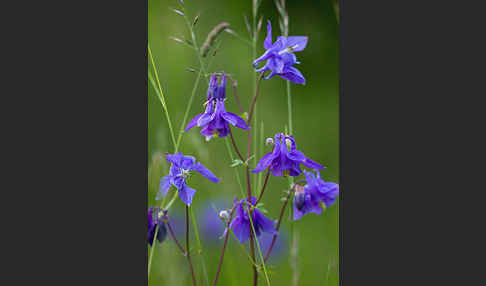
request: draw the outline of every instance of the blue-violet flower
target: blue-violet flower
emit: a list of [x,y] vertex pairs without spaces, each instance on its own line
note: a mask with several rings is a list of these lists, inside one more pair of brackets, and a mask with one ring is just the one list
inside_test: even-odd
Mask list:
[[191,156],[185,156],[181,153],[177,153],[175,154],[166,154],[166,160],[172,164],[168,175],[161,178],[159,187],[159,191],[156,197],[156,201],[162,199],[167,193],[171,186],[174,185],[178,190],[178,194],[180,198],[188,207],[191,203],[196,190],[193,189],[187,186],[186,182],[192,170],[198,172],[205,177],[215,183],[219,182],[219,180],[213,173]]
[[339,185],[332,182],[325,182],[321,179],[318,171],[316,171],[317,176],[310,172],[304,170],[304,174],[306,178],[307,184],[304,186],[295,186],[296,189],[294,198],[293,211],[294,215],[292,219],[297,220],[307,213],[311,212],[319,214],[323,211],[320,205],[322,201],[327,208],[335,202],[339,192]]
[[248,130],[249,128],[245,121],[234,113],[227,112],[225,108],[224,102],[226,98],[225,94],[226,76],[224,72],[222,74],[220,85],[217,85],[217,75],[215,72],[211,77],[207,94],[206,108],[205,112],[197,115],[189,122],[185,129],[186,132],[195,126],[202,127],[200,133],[206,137],[206,140],[210,140],[213,137],[227,137],[230,131],[228,123],[241,129]]
[[[234,202],[235,208],[235,216],[231,223],[229,227],[230,227],[240,243],[245,243],[249,239],[250,235],[250,218],[248,214],[247,205],[249,199],[243,199],[238,202],[235,198]],[[276,232],[273,221],[264,216],[257,208],[254,208],[251,219],[256,235],[259,236],[264,232],[266,233],[273,234]],[[249,206],[250,210],[252,206],[257,201],[255,197],[251,196],[251,205]]]
[[256,70],[256,72],[265,72],[269,70],[272,72],[264,79],[269,79],[276,75],[277,75],[296,84],[305,84],[305,79],[299,70],[293,67],[294,64],[301,64],[297,60],[294,52],[302,51],[306,46],[308,39],[306,36],[287,36],[289,37],[281,36],[277,37],[276,42],[272,44],[272,30],[270,21],[268,21],[267,30],[267,36],[264,42],[264,47],[266,50],[264,54],[253,62],[253,67],[257,67],[258,63],[267,60],[266,64],[262,67]]
[[300,163],[309,168],[318,169],[324,169],[324,167],[308,158],[300,151],[296,149],[296,144],[293,136],[284,135],[282,132],[275,135],[273,151],[262,157],[255,168],[255,169],[250,172],[258,173],[264,170],[268,167],[274,176],[297,176],[301,174]]
[[159,226],[157,233],[157,240],[161,243],[164,241],[167,235],[167,229],[165,224],[159,217],[159,210],[158,208],[150,207],[148,211],[148,228],[147,241],[151,247],[154,240],[155,233],[157,225]]

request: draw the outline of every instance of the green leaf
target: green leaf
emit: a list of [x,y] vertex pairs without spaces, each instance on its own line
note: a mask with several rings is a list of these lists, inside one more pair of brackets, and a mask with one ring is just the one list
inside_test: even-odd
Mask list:
[[242,163],[244,162],[239,159],[234,159],[231,165],[230,166],[230,167],[234,167],[244,164]]

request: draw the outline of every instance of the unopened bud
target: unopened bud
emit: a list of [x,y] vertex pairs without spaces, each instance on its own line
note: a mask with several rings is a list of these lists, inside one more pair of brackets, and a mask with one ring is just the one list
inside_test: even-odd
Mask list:
[[274,143],[273,138],[270,137],[266,139],[266,145],[273,145]]
[[184,41],[182,39],[171,36],[170,35],[169,39],[173,40],[179,43],[184,43]]
[[221,212],[220,210],[219,216],[220,218],[225,219],[225,220],[229,218],[229,214],[227,210],[222,210]]
[[174,12],[182,16],[184,16],[184,13],[179,10],[175,9],[172,9]]
[[292,143],[291,139],[287,138],[286,137],[285,141],[288,148],[291,148],[292,144]]
[[193,21],[192,27],[193,25],[193,27],[197,24],[199,17],[200,14],[198,13],[195,17]]

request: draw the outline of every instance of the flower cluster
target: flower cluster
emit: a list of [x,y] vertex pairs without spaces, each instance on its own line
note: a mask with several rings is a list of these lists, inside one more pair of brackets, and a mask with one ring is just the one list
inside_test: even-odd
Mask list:
[[211,138],[224,137],[228,136],[230,129],[229,124],[248,131],[249,128],[245,121],[234,113],[228,112],[226,111],[224,103],[226,98],[225,91],[226,79],[226,75],[223,71],[219,86],[217,82],[218,81],[216,72],[213,74],[210,80],[207,96],[206,108],[205,112],[197,115],[189,122],[185,129],[186,132],[195,126],[202,127],[201,134],[209,141]]
[[[264,233],[272,237],[265,260],[267,259],[275,243],[283,214],[292,193],[287,193],[278,222],[275,227],[274,221],[266,217],[258,207],[270,174],[277,177],[288,176],[296,177],[304,173],[306,185],[294,185],[293,220],[298,220],[307,213],[321,214],[323,209],[332,205],[339,195],[339,184],[322,180],[318,170],[325,169],[322,165],[308,158],[302,151],[298,150],[294,137],[283,133],[278,133],[272,138],[268,138],[264,143],[273,147],[272,151],[264,155],[251,172],[258,173],[267,170],[267,175],[258,199],[252,196],[249,173],[247,173],[249,198],[234,199],[232,211],[222,210],[218,217],[212,212],[202,215],[206,230],[203,235],[213,238],[215,233],[220,233],[222,226],[218,220],[227,222],[223,235],[225,237],[224,248],[231,229],[239,243],[244,243],[249,240],[253,243],[252,232],[256,236],[260,236]],[[201,128],[200,132],[208,142],[211,138],[226,137],[231,133],[230,125],[249,131],[250,118],[247,122],[236,114],[226,111],[225,105],[226,97],[226,72],[211,74],[206,96],[205,111],[195,116],[186,126],[184,133],[196,126]],[[306,81],[302,73],[293,66],[299,63],[294,53],[304,50],[309,39],[305,36],[279,36],[273,43],[271,22],[268,21],[266,37],[264,43],[265,53],[253,62],[253,66],[262,78],[267,71],[267,80],[277,75],[284,79],[296,84],[305,84]],[[171,163],[169,174],[161,178],[156,200],[160,200],[166,196],[171,186],[175,187],[182,202],[189,207],[197,191],[186,184],[194,170],[216,184],[221,180],[193,157],[178,153],[172,154],[166,153],[166,161]],[[147,238],[150,245],[156,240],[162,243],[167,235],[167,227],[161,217],[161,209],[152,207],[148,211],[148,233]],[[254,110],[259,88],[257,88],[249,112],[249,119]],[[232,143],[239,156],[244,161],[232,136]],[[167,224],[173,238],[177,242],[171,224]],[[248,158],[250,157],[251,140],[248,136]],[[302,170],[300,165],[313,170],[313,171]],[[259,63],[266,61],[264,65],[258,69]],[[249,172],[248,159],[245,165]],[[187,220],[189,208],[186,208]],[[188,243],[186,253],[190,250]]]

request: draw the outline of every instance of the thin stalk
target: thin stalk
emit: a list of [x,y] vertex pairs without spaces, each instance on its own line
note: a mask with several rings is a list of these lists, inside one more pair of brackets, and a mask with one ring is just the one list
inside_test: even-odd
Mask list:
[[[235,167],[234,169],[233,167],[237,181],[240,188],[241,196],[244,197],[244,191],[238,171]],[[231,162],[233,162],[234,158],[232,152],[231,154],[231,149],[228,140],[228,138],[225,138],[225,144],[227,148],[228,153],[230,157]]]
[[[152,244],[149,257],[148,264],[148,277],[150,277],[150,271],[153,257],[153,253],[155,248],[156,239],[153,240],[152,243]],[[156,238],[158,233],[159,226],[158,223],[155,230],[155,234],[154,238],[155,238]]]
[[258,204],[262,197],[268,181],[270,173],[270,168],[268,168],[267,171],[263,186],[261,190],[260,194],[255,204],[255,206]]
[[255,91],[255,95],[252,100],[251,103],[248,117],[247,124],[249,125],[251,121],[252,117],[255,107],[256,103],[259,93],[260,86],[262,78],[263,78],[264,72],[262,72],[259,77],[258,80],[257,87]]
[[[261,158],[258,156],[261,156],[263,153],[263,148],[264,144],[262,142],[263,142],[264,134],[264,124],[262,120],[261,124],[260,133],[260,140],[262,140],[259,145],[258,154],[257,158]],[[261,187],[262,175],[263,175],[261,171],[258,175],[258,189],[262,188]]]
[[179,145],[180,147],[180,143],[182,136],[184,132],[185,126],[189,113],[189,111],[192,105],[193,100],[195,96],[200,79],[202,74],[202,70],[200,69],[192,90],[191,96],[190,96],[188,104],[187,104],[182,123],[181,124],[180,132],[179,132],[176,144],[176,151],[174,152],[177,152]]
[[288,119],[289,135],[293,135],[292,120],[292,102],[291,95],[290,82],[288,81],[286,81],[287,87],[287,99],[288,115]]
[[[258,4],[259,0],[253,0],[252,3],[252,60],[256,60],[256,46],[258,38],[257,33],[257,24]],[[254,135],[254,146],[257,146],[258,126],[258,113],[257,111],[258,109],[256,105],[254,106],[255,112],[255,120],[256,124],[254,130],[253,129]],[[257,94],[257,85],[256,78],[252,73],[252,80],[253,94]],[[249,113],[249,120],[247,121],[250,121],[251,116]],[[258,156],[257,152],[255,152],[255,156],[259,157]],[[256,180],[257,178],[255,176],[255,184],[253,185],[256,185]],[[251,109],[253,110],[253,106]],[[257,151],[256,148],[255,151]]]
[[[148,45],[148,52],[153,71],[155,75],[156,81],[156,89],[155,89],[163,108],[168,124],[171,137],[175,152],[177,152],[177,144],[175,138],[173,129],[169,114],[166,103],[160,83],[159,79],[158,74],[149,43]],[[150,276],[150,272],[152,263],[153,255],[156,244],[156,238],[158,234],[158,227],[157,225],[155,232],[149,257],[148,270],[148,277]],[[150,73],[149,78],[154,86],[155,87],[154,79],[152,77]]]
[[236,81],[233,80],[231,76],[227,77],[229,78],[232,84],[233,94],[237,103],[241,114],[245,113],[244,112],[244,110],[239,98],[236,87],[237,86]]
[[192,263],[190,255],[190,248],[189,229],[189,206],[186,205],[186,257],[189,265],[193,283],[193,286],[197,286],[197,284],[196,280]]
[[170,223],[169,223],[168,219],[165,214],[164,219],[164,221],[166,224],[168,228],[170,234],[173,239],[180,250],[185,257],[186,253],[186,252],[177,239],[172,228]]
[[[294,188],[292,188],[288,193],[286,197],[280,212],[280,215],[277,223],[276,230],[277,231],[275,235],[273,236],[271,244],[265,256],[264,261],[266,262],[268,259],[271,253],[277,238],[278,234],[278,233],[282,219],[285,212],[286,207],[290,199],[290,197],[293,192]],[[293,216],[292,215],[290,219],[293,220]]]
[[[257,237],[255,233],[254,224],[253,225],[252,215],[249,216],[250,221],[250,225],[257,247],[261,262],[262,262],[262,267],[265,275],[266,281],[268,286],[270,286],[270,282],[268,276],[265,265],[265,261],[264,260],[261,249],[260,244]],[[254,207],[250,208],[248,205],[248,210],[249,212],[253,212]]]
[[[199,236],[197,223],[192,208],[190,208],[191,219],[193,226],[194,231],[197,245],[198,250],[197,253],[200,257],[202,262],[204,261],[204,258],[202,252],[202,245],[200,240],[200,236]],[[201,263],[202,264],[202,268],[206,281],[206,285],[209,285],[209,281],[207,273],[207,271],[205,263]]]
[[238,148],[235,141],[231,131],[231,128],[229,128],[229,132],[232,144],[237,154],[241,161],[245,162],[245,161]]
[[230,233],[229,226],[232,220],[233,214],[235,209],[234,205],[233,207],[230,214],[227,225],[227,231],[225,237],[223,246],[217,269],[213,283],[213,286],[215,286],[217,285],[217,281],[219,277],[219,273],[220,273],[223,261],[226,248],[228,239]]
[[157,70],[155,64],[150,47],[149,43],[148,46],[148,52],[151,64],[154,72],[157,85],[158,89],[159,92],[157,93],[161,102],[167,120],[173,144],[174,144],[174,149],[176,145],[176,142],[172,125],[169,115],[167,107],[163,93],[160,83]]

